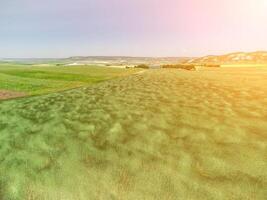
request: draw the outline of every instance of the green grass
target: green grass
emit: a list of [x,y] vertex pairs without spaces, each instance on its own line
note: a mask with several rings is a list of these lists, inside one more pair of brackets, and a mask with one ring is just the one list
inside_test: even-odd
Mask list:
[[[148,70],[144,73],[63,92],[0,102],[0,200],[109,200],[163,200],[218,200],[238,199],[257,200],[266,200],[267,170],[267,109],[267,68],[237,69],[221,68],[217,69],[204,69],[200,71],[184,71],[173,69]],[[75,68],[74,72],[81,75],[82,68]],[[51,68],[51,70],[65,72],[69,70]]]
[[0,64],[0,89],[8,90],[25,93],[27,95],[36,95],[59,91],[65,90],[78,87],[90,85],[96,83],[115,78],[128,75],[138,71],[138,69],[123,69],[111,68],[88,66],[75,66],[71,67],[61,66],[57,66],[52,64],[48,67],[42,67],[29,65],[13,64]]

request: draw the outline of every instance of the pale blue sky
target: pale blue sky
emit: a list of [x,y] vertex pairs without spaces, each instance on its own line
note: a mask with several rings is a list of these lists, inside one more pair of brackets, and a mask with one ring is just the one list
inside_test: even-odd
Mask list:
[[113,55],[136,56],[196,56],[208,54],[219,54],[234,51],[244,51],[267,50],[267,5],[266,0],[0,0],[0,57],[64,57],[80,55]]

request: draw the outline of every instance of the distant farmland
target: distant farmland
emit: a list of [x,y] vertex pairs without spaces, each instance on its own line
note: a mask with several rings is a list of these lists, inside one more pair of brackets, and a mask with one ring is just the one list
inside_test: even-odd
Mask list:
[[20,96],[29,95],[38,95],[43,94],[75,88],[83,86],[86,86],[115,78],[125,76],[140,71],[137,69],[122,69],[102,67],[88,66],[58,66],[51,64],[50,66],[49,64],[43,67],[31,65],[13,64],[0,64],[0,91],[9,92],[7,91],[14,92]]

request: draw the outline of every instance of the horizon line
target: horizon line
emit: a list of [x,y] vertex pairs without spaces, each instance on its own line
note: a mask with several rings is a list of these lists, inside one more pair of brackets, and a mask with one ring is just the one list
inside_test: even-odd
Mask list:
[[87,57],[104,57],[125,58],[197,58],[209,56],[219,56],[231,54],[238,53],[251,53],[266,52],[267,54],[267,50],[258,50],[254,51],[234,51],[222,54],[207,54],[199,56],[185,56],[187,55],[181,56],[139,56],[121,55],[80,55],[61,57],[0,57],[0,60],[7,59],[66,59],[78,57],[84,58]]

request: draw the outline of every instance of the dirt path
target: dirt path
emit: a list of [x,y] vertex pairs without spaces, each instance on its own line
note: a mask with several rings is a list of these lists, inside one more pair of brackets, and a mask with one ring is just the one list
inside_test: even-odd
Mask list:
[[20,97],[25,96],[25,94],[18,92],[11,91],[7,90],[0,90],[0,100],[9,99]]

